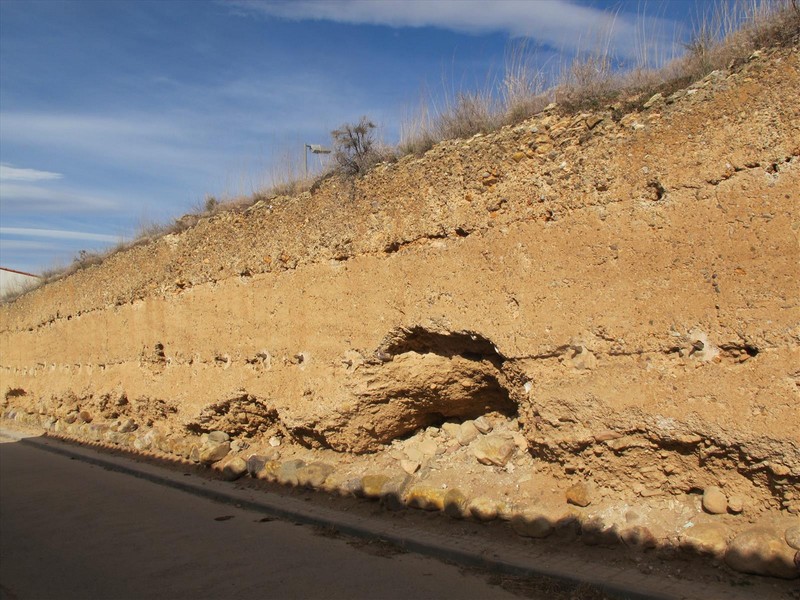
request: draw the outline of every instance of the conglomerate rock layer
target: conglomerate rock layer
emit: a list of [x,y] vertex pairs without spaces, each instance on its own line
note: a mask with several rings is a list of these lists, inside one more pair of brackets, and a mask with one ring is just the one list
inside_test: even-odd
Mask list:
[[305,446],[369,454],[426,426],[496,414],[518,419],[531,456],[623,493],[686,492],[720,484],[762,510],[800,512],[800,310],[798,306],[798,206],[800,179],[800,53],[794,48],[764,52],[733,72],[719,71],[662,101],[623,116],[614,108],[568,116],[553,108],[520,125],[470,139],[442,142],[422,157],[406,157],[356,180],[326,179],[309,194],[260,201],[244,213],[217,213],[184,232],[135,246],[0,308],[3,405],[58,417],[85,410],[96,420],[130,417],[142,425],[197,433],[220,429],[253,441],[280,433]]

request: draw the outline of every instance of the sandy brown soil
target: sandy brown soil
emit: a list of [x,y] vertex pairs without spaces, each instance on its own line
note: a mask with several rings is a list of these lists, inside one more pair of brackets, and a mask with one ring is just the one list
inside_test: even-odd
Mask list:
[[[403,479],[398,492],[404,501],[440,496],[435,490],[458,488],[468,501],[488,497],[502,513],[578,521],[585,532],[632,529],[632,544],[679,544],[698,523],[713,526],[696,545],[718,556],[729,554],[736,536],[758,523],[777,541],[775,565],[760,571],[790,577],[793,551],[781,533],[797,524],[800,511],[800,332],[798,251],[800,165],[800,54],[797,47],[763,52],[733,72],[719,71],[646,110],[621,116],[613,107],[593,113],[562,115],[556,109],[494,134],[441,143],[424,156],[381,166],[359,181],[325,180],[312,194],[259,202],[245,213],[215,215],[183,233],[141,245],[0,308],[3,407],[6,418],[43,424],[56,433],[201,458],[210,431],[225,431],[235,442],[222,463],[260,451],[272,461],[315,460],[336,466],[328,484],[362,494],[365,474]],[[513,457],[488,466],[476,461],[477,448],[489,438],[511,442]],[[451,426],[483,416],[493,429],[462,445]],[[700,497],[715,487],[725,499],[720,515],[702,510]],[[576,484],[586,485],[587,506],[565,503],[566,492]]]

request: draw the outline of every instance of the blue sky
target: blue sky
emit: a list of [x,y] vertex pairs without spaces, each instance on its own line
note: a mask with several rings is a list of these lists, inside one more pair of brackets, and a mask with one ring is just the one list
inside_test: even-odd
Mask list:
[[304,143],[328,144],[331,129],[366,114],[381,126],[381,135],[389,144],[397,141],[401,121],[426,93],[439,103],[443,94],[483,85],[502,76],[503,59],[511,43],[525,38],[545,68],[557,67],[577,50],[592,44],[599,29],[612,30],[611,43],[621,60],[632,59],[644,32],[666,56],[692,31],[689,23],[703,0],[606,2],[550,1],[363,0],[233,1],[100,1],[46,2],[2,0],[0,4],[0,266],[32,272],[68,263],[80,249],[98,250],[134,236],[138,228],[151,222],[167,222],[198,207],[206,196],[226,197],[247,194],[280,178],[288,163],[300,167]]

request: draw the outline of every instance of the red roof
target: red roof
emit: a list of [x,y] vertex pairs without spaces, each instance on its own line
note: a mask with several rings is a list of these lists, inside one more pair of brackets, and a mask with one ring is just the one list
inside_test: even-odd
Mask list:
[[12,269],[3,267],[0,267],[0,270],[18,274],[32,277],[39,278],[39,277],[40,276],[29,273]]

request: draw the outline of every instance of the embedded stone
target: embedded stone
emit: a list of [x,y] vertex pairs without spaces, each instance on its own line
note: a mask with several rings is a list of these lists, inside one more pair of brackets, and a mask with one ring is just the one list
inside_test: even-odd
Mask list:
[[478,437],[479,433],[478,429],[472,421],[466,421],[460,425],[457,439],[460,445],[465,446],[469,445],[472,442]]
[[479,463],[486,465],[505,466],[512,456],[516,448],[515,444],[507,438],[495,435],[485,436],[476,443],[473,449],[473,453]]
[[435,441],[427,437],[418,444],[418,449],[420,453],[424,456],[433,456],[437,453],[438,447]]
[[618,533],[615,526],[606,524],[600,517],[594,517],[585,521],[581,522],[581,539],[586,545],[595,546],[612,546],[617,544],[619,539]]
[[491,432],[493,428],[491,424],[483,415],[473,421],[474,426],[476,427],[481,434],[487,434]]
[[592,501],[592,491],[588,485],[583,482],[579,482],[570,487],[565,494],[567,503],[582,507],[588,506]]
[[314,462],[300,468],[297,472],[297,479],[299,485],[312,488],[321,488],[327,479],[334,470],[333,466],[320,462]]
[[123,433],[128,433],[134,431],[138,427],[132,418],[122,419],[117,429],[118,432]]
[[651,549],[656,547],[657,541],[650,529],[644,526],[639,525],[635,525],[621,530],[618,535],[626,546],[642,549]]
[[710,555],[720,557],[725,553],[728,543],[728,534],[727,530],[723,525],[715,523],[699,523],[685,530],[680,536],[679,541],[682,547],[687,548],[697,553]]
[[148,450],[154,447],[158,447],[158,444],[162,441],[160,435],[154,430],[150,430],[145,433],[139,435],[134,439],[133,444],[134,448],[140,451]]
[[271,480],[269,481],[277,480],[278,474],[282,465],[279,460],[268,460],[259,472],[257,472],[257,478],[262,479]]
[[539,538],[543,538],[549,536],[554,530],[553,524],[547,516],[534,511],[524,511],[526,512],[516,514],[512,517],[510,522],[513,530],[519,535],[524,537]]
[[444,513],[451,517],[459,519],[464,517],[467,510],[468,499],[459,489],[455,488],[448,490],[444,497]]
[[489,498],[483,497],[478,497],[471,500],[468,506],[468,512],[475,518],[481,521],[490,521],[496,519],[498,516],[498,509],[497,502]]
[[415,461],[404,459],[400,461],[401,468],[410,475],[412,475],[420,469],[421,465],[419,461]]
[[415,485],[406,493],[406,502],[409,507],[432,511],[444,509],[446,490],[439,488],[423,485]]
[[352,495],[354,496],[363,495],[363,492],[361,479],[357,478],[352,478],[342,482],[341,482],[338,488],[340,494],[345,495]]
[[730,568],[741,572],[790,579],[797,578],[800,574],[795,564],[795,557],[796,551],[784,541],[783,536],[770,529],[763,527],[757,527],[738,534],[730,544],[725,555],[725,562]]
[[404,498],[406,489],[412,480],[408,475],[398,475],[387,480],[380,489],[380,500],[382,505],[389,510],[396,511],[401,510],[405,508]]
[[458,423],[446,422],[442,425],[442,431],[444,431],[449,437],[456,440],[460,431],[460,426]]
[[226,433],[222,431],[212,431],[207,434],[207,439],[209,443],[219,444],[230,440],[230,436]]
[[224,458],[230,452],[230,444],[227,442],[205,445],[199,450],[199,462],[205,464],[211,464]]
[[702,506],[705,511],[711,514],[723,514],[727,512],[728,506],[727,498],[720,488],[716,486],[710,486],[705,488],[702,499]]
[[380,498],[383,486],[391,479],[387,476],[382,474],[373,474],[364,476],[361,480],[361,490],[364,495],[369,498]]
[[596,115],[591,115],[584,120],[588,128],[591,129],[595,128],[598,124],[604,120],[602,116]]
[[289,460],[282,463],[276,474],[277,481],[283,485],[289,485],[296,486],[299,484],[297,475],[299,470],[306,464],[302,459],[292,459],[294,460]]
[[258,474],[264,467],[268,461],[267,457],[263,455],[253,454],[247,459],[246,464],[248,474],[255,479],[258,475]]
[[784,533],[784,537],[788,545],[793,548],[800,550],[800,525],[798,525],[787,528]]
[[235,457],[222,468],[222,475],[225,480],[230,481],[238,479],[248,471],[248,463],[242,457]]
[[655,94],[648,100],[643,104],[643,109],[648,109],[658,103],[662,102],[664,99],[663,95],[660,92]]
[[744,508],[744,499],[740,496],[736,495],[732,496],[728,499],[728,509],[731,513],[735,514],[739,514],[743,512]]

